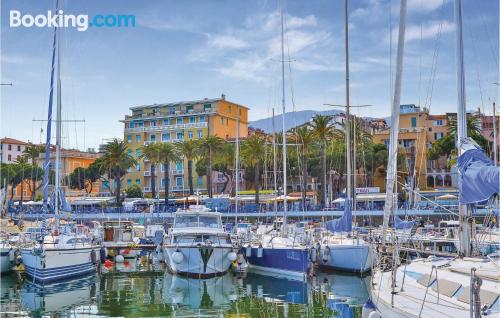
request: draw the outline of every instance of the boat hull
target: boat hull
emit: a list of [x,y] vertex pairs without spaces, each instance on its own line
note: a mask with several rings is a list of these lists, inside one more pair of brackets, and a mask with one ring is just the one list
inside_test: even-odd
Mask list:
[[0,248],[0,272],[3,273],[9,272],[12,268],[13,265],[11,261],[10,260],[10,248]]
[[[99,253],[99,249],[95,248],[74,248],[70,249],[46,249],[43,254],[35,253],[29,249],[25,249],[21,250],[21,254],[26,274],[28,277],[36,282],[43,283],[54,282],[82,276],[96,272],[96,263],[98,263]],[[94,261],[92,258],[92,251],[94,254]]]
[[243,253],[246,254],[246,260],[250,269],[266,274],[267,273],[302,279],[306,278],[309,266],[309,253],[307,249],[280,247],[273,247],[275,248],[262,247],[262,256],[259,258],[259,247],[251,247],[251,255],[248,255],[246,249],[243,249]]
[[373,263],[373,255],[371,248],[368,244],[351,245],[331,244],[321,248],[320,255],[320,261],[321,267],[326,268],[343,271],[357,273],[365,273],[371,271]]
[[[229,246],[225,247],[219,246],[191,246],[187,247],[177,246],[164,247],[164,253],[168,269],[171,273],[184,276],[196,278],[209,278],[224,275],[229,269],[232,263],[228,256],[234,250]],[[173,253],[179,252],[183,255],[181,263],[174,261]]]

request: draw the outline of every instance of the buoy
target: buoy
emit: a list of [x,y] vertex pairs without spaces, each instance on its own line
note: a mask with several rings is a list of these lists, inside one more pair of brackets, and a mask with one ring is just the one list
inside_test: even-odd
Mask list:
[[176,251],[172,254],[172,260],[176,263],[178,264],[182,262],[184,258],[183,253],[178,250]]
[[326,246],[325,250],[324,250],[322,259],[324,263],[327,263],[330,257],[330,247],[328,246]]
[[115,258],[115,262],[118,263],[123,263],[124,261],[124,257],[121,255],[117,255]]
[[249,244],[246,248],[246,257],[251,257],[252,251],[252,249],[250,245]]
[[16,258],[15,257],[15,250],[11,248],[9,251],[9,260],[10,262],[14,262]]
[[262,258],[263,256],[263,249],[262,245],[259,245],[257,252],[257,256],[258,258]]
[[105,267],[109,269],[109,268],[113,266],[113,262],[111,260],[107,259],[106,261],[105,259],[104,265]]
[[227,258],[232,262],[236,260],[237,258],[237,254],[234,252],[232,251],[227,254]]
[[315,247],[312,247],[310,250],[310,261],[314,263],[316,263],[317,255],[317,251]]
[[368,299],[366,303],[363,305],[362,312],[362,318],[369,318],[370,314],[375,311],[376,311],[376,307],[371,300],[372,299]]

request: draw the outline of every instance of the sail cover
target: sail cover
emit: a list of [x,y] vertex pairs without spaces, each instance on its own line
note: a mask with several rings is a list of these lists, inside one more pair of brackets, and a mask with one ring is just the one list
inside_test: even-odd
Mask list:
[[405,221],[396,215],[394,215],[394,228],[397,229],[410,229],[414,226],[415,222],[416,221]]
[[467,150],[460,155],[457,163],[461,178],[459,187],[460,193],[460,204],[471,204],[481,202],[487,200],[494,194],[499,192],[500,188],[500,168],[493,165],[493,163],[479,147],[469,140],[464,142],[463,149],[467,148]]
[[344,214],[339,218],[334,220],[328,221],[327,221],[325,225],[326,229],[332,232],[348,232],[352,231],[352,212],[351,208],[350,199],[349,199],[345,201],[344,208]]

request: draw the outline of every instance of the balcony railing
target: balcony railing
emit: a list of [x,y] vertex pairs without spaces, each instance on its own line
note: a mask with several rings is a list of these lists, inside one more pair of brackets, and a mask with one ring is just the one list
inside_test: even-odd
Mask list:
[[156,143],[156,141],[144,141],[144,146],[148,146],[147,145]]
[[151,192],[151,188],[149,187],[144,187],[144,192]]
[[184,170],[178,169],[180,170],[176,169],[173,169],[172,172],[173,175],[180,175],[184,174]]
[[149,171],[144,171],[144,173],[143,173],[145,177],[147,177],[151,176],[151,172]]
[[125,128],[125,132],[147,132],[168,131],[184,129],[201,128],[205,128],[209,125],[208,124],[207,122],[198,122],[194,123],[185,123],[181,124],[165,125],[143,127]]

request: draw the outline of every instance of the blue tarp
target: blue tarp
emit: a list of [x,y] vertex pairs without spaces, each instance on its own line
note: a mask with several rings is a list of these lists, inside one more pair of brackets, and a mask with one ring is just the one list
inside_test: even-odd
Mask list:
[[350,201],[349,199],[344,202],[344,212],[343,216],[337,219],[329,221],[327,221],[325,225],[327,230],[331,231],[332,232],[348,232],[352,231],[352,213]]
[[460,204],[469,204],[476,203],[487,200],[494,194],[499,192],[500,182],[500,168],[494,166],[492,161],[488,158],[484,152],[476,147],[476,148],[465,151],[458,159],[457,165],[460,172],[461,181],[459,186],[460,194]]
[[415,222],[416,221],[404,221],[399,217],[396,215],[394,215],[394,228],[397,229],[410,229],[414,226]]

